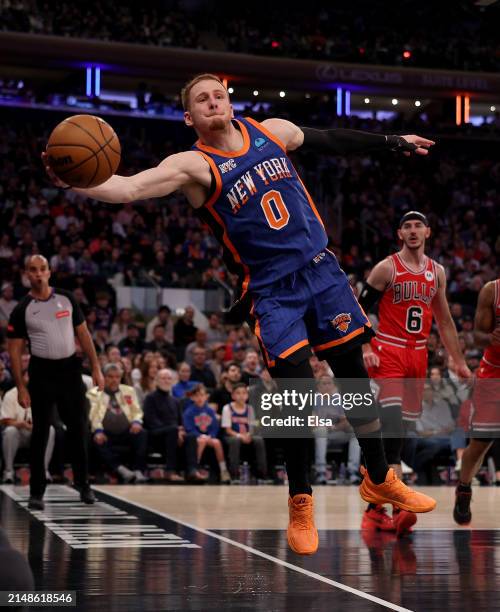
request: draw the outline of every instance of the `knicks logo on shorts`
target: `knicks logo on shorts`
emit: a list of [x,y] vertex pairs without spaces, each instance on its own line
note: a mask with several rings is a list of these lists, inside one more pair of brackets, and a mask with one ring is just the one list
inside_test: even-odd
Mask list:
[[331,322],[333,327],[341,332],[346,333],[350,325],[352,319],[350,313],[341,313],[335,317]]

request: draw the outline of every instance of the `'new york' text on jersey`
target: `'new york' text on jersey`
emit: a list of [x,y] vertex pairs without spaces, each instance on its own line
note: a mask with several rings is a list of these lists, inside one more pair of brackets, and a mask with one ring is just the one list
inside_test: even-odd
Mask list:
[[327,245],[327,237],[321,218],[310,196],[287,155],[284,144],[263,126],[251,118],[242,118],[236,121],[243,138],[243,147],[237,152],[224,152],[205,145],[198,141],[192,148],[201,153],[210,166],[216,181],[215,191],[206,203],[198,212],[204,221],[209,225],[224,247],[225,260],[230,270],[240,275],[244,290],[261,288],[305,266]]

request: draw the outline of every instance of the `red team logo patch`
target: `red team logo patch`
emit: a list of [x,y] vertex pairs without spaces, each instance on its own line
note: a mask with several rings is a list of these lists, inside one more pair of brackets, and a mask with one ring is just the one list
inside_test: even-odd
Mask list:
[[194,420],[195,424],[201,432],[207,432],[212,422],[212,418],[209,414],[203,413],[194,417]]
[[341,332],[346,333],[350,325],[352,319],[350,313],[341,313],[335,317],[331,322],[333,327]]
[[62,310],[64,311],[57,312],[55,316],[56,318],[57,319],[58,319],[70,316],[70,311],[68,310]]

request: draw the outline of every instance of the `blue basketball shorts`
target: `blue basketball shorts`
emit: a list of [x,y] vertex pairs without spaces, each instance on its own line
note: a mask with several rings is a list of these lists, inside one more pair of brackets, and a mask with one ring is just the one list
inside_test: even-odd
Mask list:
[[278,358],[287,359],[296,364],[311,354],[311,349],[323,360],[327,354],[340,353],[350,350],[353,346],[368,342],[374,335],[369,320],[357,301],[347,278],[333,253],[326,249],[318,254],[311,262],[302,268],[261,289],[251,291],[252,303],[250,314],[251,326],[259,341],[267,366],[272,367]]

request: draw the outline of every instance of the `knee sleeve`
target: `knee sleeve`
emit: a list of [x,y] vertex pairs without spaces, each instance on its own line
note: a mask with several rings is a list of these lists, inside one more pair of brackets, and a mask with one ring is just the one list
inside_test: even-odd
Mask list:
[[[340,355],[332,355],[327,357],[327,361],[339,382],[341,392],[343,396],[343,404],[346,416],[350,424],[355,428],[373,421],[379,417],[376,401],[371,390],[369,377],[363,361],[362,348],[358,346]],[[363,396],[360,402],[360,395]]]
[[404,432],[402,415],[401,406],[397,404],[392,404],[380,407],[380,416],[384,438],[401,438],[404,436]]

